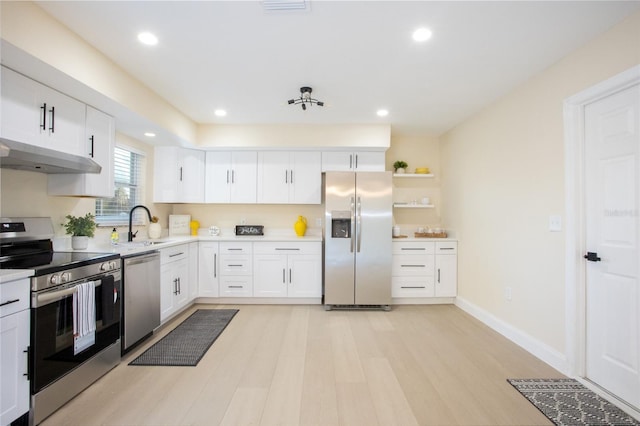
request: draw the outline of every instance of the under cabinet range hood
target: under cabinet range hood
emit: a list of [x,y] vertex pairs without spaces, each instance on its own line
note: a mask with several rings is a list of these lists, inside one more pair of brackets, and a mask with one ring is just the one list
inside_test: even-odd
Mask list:
[[0,139],[0,168],[9,168],[50,174],[95,173],[101,173],[101,166],[89,158],[57,151],[49,149],[10,140]]

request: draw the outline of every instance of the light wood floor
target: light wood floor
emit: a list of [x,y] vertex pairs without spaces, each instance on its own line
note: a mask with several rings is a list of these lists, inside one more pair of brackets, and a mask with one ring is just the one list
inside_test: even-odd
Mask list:
[[[558,372],[452,305],[396,306],[389,312],[367,311],[324,311],[321,306],[227,305],[196,305],[177,318],[143,345],[125,356],[121,364],[43,422],[44,426],[59,425],[323,425],[547,425],[551,423],[506,382],[506,378],[539,378],[562,377]],[[196,367],[144,367],[127,365],[130,361],[196,309],[225,308],[238,307],[239,312]]]

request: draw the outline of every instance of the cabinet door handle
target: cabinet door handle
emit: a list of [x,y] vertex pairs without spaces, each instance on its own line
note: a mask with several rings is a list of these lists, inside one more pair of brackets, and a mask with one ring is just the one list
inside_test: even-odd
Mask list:
[[290,173],[290,183],[292,184],[294,183],[293,176],[293,170],[291,170]]
[[55,132],[55,108],[56,107],[52,106],[50,111],[51,113],[51,126],[49,130],[53,133]]
[[173,294],[175,295],[179,294],[177,292],[177,278],[174,278],[173,282],[174,284],[174,289]]
[[350,158],[349,169],[352,169],[353,167],[353,154],[350,154]]
[[94,135],[92,135],[90,139],[91,145],[90,152],[89,154],[91,158],[94,158]]
[[30,346],[28,346],[26,350],[22,352],[26,354],[26,360],[27,364],[26,373],[23,374],[23,376],[27,376],[26,377],[29,382],[31,379],[31,367],[30,369],[31,351]]
[[40,107],[42,111],[42,122],[41,126],[40,126],[42,130],[46,130],[46,121],[47,109],[47,105],[45,102],[42,107]]
[[180,167],[180,175],[179,180],[182,181],[183,181],[183,167]]
[[214,278],[217,278],[217,254],[214,253]]
[[441,280],[440,279],[440,268],[438,268],[437,275],[437,281],[439,284]]
[[229,172],[231,171],[227,170],[226,175],[226,183],[228,184],[230,183],[229,178]]
[[285,184],[288,184],[288,170],[285,170]]
[[234,184],[235,182],[235,171],[233,170],[231,170],[231,183]]
[[292,283],[292,270],[293,269],[289,268],[289,283]]
[[181,294],[181,279],[179,276],[178,281],[178,294]]
[[355,158],[355,169],[359,168],[358,167],[358,156],[356,153]]
[[283,283],[287,282],[285,280],[285,268],[283,268],[282,273],[282,281]]
[[0,305],[1,306],[3,306],[18,302],[19,302],[20,299],[12,299],[14,300],[9,300],[1,304]]

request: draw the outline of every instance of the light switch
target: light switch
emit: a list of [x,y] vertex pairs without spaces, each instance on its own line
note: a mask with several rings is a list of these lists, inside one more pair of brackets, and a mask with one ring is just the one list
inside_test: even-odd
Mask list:
[[552,232],[561,232],[562,230],[562,219],[560,215],[550,215],[549,218],[549,231]]

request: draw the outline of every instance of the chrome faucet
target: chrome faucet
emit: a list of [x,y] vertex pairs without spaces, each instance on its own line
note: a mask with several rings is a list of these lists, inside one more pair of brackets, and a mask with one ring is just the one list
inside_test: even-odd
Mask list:
[[[149,220],[151,221],[152,217],[150,212],[148,208],[143,205],[136,205],[130,210],[129,215],[128,240],[128,242],[132,242],[135,235],[132,231],[132,218],[134,210],[138,208],[143,208],[147,212]],[[136,235],[137,233],[139,231],[136,231]]]

